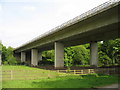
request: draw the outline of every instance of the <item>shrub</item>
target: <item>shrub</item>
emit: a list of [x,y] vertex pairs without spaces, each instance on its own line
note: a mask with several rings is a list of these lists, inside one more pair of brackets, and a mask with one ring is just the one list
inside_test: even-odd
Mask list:
[[7,58],[7,59],[6,63],[7,61],[9,65],[13,65],[17,64],[16,58],[12,55],[9,55]]

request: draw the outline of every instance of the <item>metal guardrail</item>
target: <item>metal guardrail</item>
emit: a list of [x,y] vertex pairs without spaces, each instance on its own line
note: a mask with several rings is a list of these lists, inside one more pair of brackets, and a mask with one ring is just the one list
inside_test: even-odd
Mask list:
[[70,20],[58,26],[43,34],[35,38],[30,41],[28,41],[28,42],[24,44],[19,47],[15,48],[17,49],[30,43],[44,37],[50,34],[55,32],[56,31],[60,30],[64,28],[74,24],[87,18],[98,13],[103,11],[111,7],[112,7],[120,2],[120,0],[110,0],[106,2],[88,11]]

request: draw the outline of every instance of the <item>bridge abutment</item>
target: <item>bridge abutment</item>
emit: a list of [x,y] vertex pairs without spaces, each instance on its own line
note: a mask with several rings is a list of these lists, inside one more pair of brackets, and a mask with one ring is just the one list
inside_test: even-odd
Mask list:
[[98,66],[98,46],[97,42],[91,42],[90,45],[90,65],[97,66]]
[[55,42],[55,68],[63,68],[64,66],[64,45],[63,44],[59,42]]
[[38,65],[38,50],[36,49],[32,49],[31,52],[31,65],[36,66]]

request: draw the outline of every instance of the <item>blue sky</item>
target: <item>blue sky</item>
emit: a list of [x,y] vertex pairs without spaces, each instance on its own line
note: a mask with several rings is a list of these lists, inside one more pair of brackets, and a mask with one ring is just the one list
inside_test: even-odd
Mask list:
[[11,46],[15,48],[38,36],[44,33],[61,24],[91,9],[109,0],[0,0],[0,39],[5,46]]

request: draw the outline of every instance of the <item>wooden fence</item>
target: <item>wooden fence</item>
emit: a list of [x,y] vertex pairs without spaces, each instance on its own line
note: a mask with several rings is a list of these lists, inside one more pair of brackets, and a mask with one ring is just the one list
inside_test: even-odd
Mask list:
[[77,74],[81,74],[79,75],[84,74],[97,73],[105,74],[109,75],[113,75],[117,74],[118,75],[119,74],[120,76],[120,68],[98,68],[94,69],[88,69],[74,70],[68,70],[70,71],[66,70],[57,70],[56,72],[68,73]]
[[2,80],[29,80],[38,79],[45,78],[54,77],[57,75],[55,73],[51,73],[50,71],[45,72],[40,70],[11,70],[9,71],[2,71]]
[[81,70],[56,70],[56,72],[61,73],[76,74],[79,74],[80,75],[84,74],[95,73],[94,69],[83,69]]
[[70,71],[66,70],[55,70],[49,71],[51,70],[46,70],[46,72],[39,70],[17,70],[13,71],[15,70],[6,71],[2,71],[2,80],[30,80],[37,79],[46,78],[50,78],[58,76],[74,75],[83,75],[93,73],[98,73],[109,74],[113,74],[120,73],[118,69],[114,68],[101,68],[97,69],[89,69],[75,70],[68,70]]

